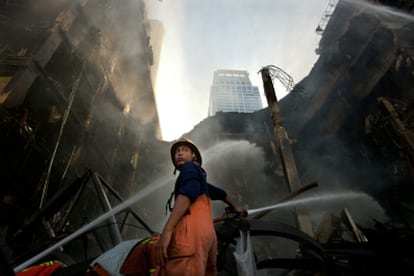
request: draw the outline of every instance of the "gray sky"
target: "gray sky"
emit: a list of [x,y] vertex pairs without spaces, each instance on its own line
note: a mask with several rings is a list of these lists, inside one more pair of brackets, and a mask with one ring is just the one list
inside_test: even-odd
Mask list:
[[[171,141],[192,130],[193,127],[207,117],[210,88],[215,70],[222,69],[248,70],[253,85],[258,86],[262,97],[263,106],[267,106],[260,76],[258,72],[263,66],[270,65],[278,66],[291,75],[295,82],[299,82],[309,73],[318,57],[315,53],[320,38],[315,31],[330,0],[165,0],[161,1],[151,0],[149,4],[149,18],[163,21],[165,32],[158,74],[156,97],[163,140]],[[288,93],[283,87],[275,83],[278,100]]]

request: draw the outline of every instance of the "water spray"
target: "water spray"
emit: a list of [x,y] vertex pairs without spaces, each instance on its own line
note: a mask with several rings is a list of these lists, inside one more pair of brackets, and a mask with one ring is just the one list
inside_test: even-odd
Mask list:
[[275,209],[284,207],[295,206],[303,204],[308,204],[314,202],[327,201],[331,201],[346,198],[354,198],[364,196],[361,193],[349,192],[346,193],[330,194],[325,194],[317,195],[312,197],[296,199],[280,202],[273,205],[268,206],[255,209],[248,210],[248,215],[253,215],[258,214],[252,218],[256,219],[271,211]]
[[151,184],[149,185],[139,193],[108,211],[69,235],[45,250],[19,265],[12,269],[16,273],[30,266],[48,255],[53,252],[57,249],[78,237],[87,232],[93,229],[98,225],[106,221],[108,218],[121,212],[128,208],[131,205],[160,188],[167,184],[168,179],[164,179],[161,181],[157,181],[156,184]]
[[302,193],[318,186],[318,182],[314,182],[309,184],[302,186],[297,190],[288,194],[286,197],[282,198],[279,202],[274,205],[261,208],[257,209],[250,210],[248,211],[248,215],[252,215],[257,214],[252,218],[255,219],[259,219],[273,210],[279,207],[278,205],[282,204],[282,203],[286,202]]
[[[262,217],[270,212],[275,209],[281,207],[280,205],[286,202],[300,194],[312,188],[314,188],[318,186],[319,185],[315,182],[308,184],[301,187],[297,190],[290,193],[279,201],[279,202],[273,205],[260,208],[256,209],[248,210],[245,212],[247,213],[242,216],[247,216],[256,215],[252,218],[254,219],[258,219]],[[227,219],[231,219],[238,215],[233,212],[229,211],[227,212],[223,216],[212,219],[214,223],[222,221]]]

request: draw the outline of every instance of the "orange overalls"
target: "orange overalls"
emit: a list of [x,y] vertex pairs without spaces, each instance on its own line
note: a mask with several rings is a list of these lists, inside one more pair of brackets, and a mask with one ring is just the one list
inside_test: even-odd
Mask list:
[[141,276],[145,275],[160,276],[189,276],[216,275],[217,240],[210,208],[210,199],[206,194],[202,194],[190,205],[189,214],[183,216],[176,226],[169,245],[167,252],[169,259],[164,267],[156,266],[154,256],[154,251],[159,239],[159,235],[153,236],[140,243],[132,250],[122,266],[120,271],[123,275],[132,276]]
[[160,267],[160,276],[191,276],[216,275],[217,239],[211,214],[210,203],[210,199],[206,194],[202,194],[190,205],[189,214],[183,216],[176,226],[167,252],[169,259],[164,267]]

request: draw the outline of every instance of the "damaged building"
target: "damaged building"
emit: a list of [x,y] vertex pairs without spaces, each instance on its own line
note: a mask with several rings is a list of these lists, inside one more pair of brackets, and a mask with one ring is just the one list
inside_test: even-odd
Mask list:
[[[279,275],[288,271],[320,273],[331,275],[361,275],[373,273],[388,275],[413,268],[414,255],[409,250],[413,244],[413,163],[414,146],[413,125],[414,49],[412,35],[414,26],[413,5],[408,1],[362,1],[340,0],[336,5],[327,24],[320,30],[319,58],[307,77],[297,83],[288,96],[279,101],[269,99],[269,107],[251,114],[219,113],[201,122],[185,135],[197,142],[202,150],[209,181],[218,184],[236,196],[237,203],[250,209],[273,204],[300,186],[317,182],[317,187],[308,192],[315,200],[297,209],[284,208],[265,215],[270,224],[250,222],[252,231],[287,237],[312,249],[299,252],[296,245],[287,245],[283,240],[272,243],[259,240],[255,246],[257,266]],[[175,177],[169,158],[169,143],[160,140],[158,116],[154,94],[154,72],[157,66],[150,22],[144,1],[125,1],[125,6],[113,1],[83,1],[42,1],[0,1],[0,72],[1,206],[2,271],[6,272],[86,226],[91,226],[68,243],[58,247],[52,254],[71,264],[93,259],[122,240],[146,236],[158,232],[165,218],[163,206],[172,189]],[[124,207],[123,213],[106,217],[104,226],[87,224],[136,194],[133,203]],[[213,214],[221,215],[223,206],[213,206]],[[227,231],[217,227],[219,237],[225,240]],[[222,268],[222,275],[234,275],[231,269]],[[298,210],[303,211],[303,219],[297,220]],[[281,110],[276,115],[273,103]],[[285,228],[273,221],[292,226]],[[280,81],[272,75],[272,81]]]
[[[38,236],[37,240],[58,236],[63,232],[70,231],[62,220],[67,214],[47,214],[47,222],[41,223],[37,211],[46,209],[59,190],[76,180],[92,172],[109,183],[117,190],[126,190],[140,182],[139,159],[147,144],[159,137],[159,124],[151,76],[155,67],[151,41],[151,23],[147,16],[144,2],[126,1],[120,6],[114,1],[56,1],[52,3],[41,1],[1,1],[0,89],[1,129],[1,163],[2,233],[16,257],[38,246],[42,247],[41,242],[31,243],[34,231],[48,229],[49,234]],[[79,210],[84,214],[74,225],[81,226],[82,221],[99,214],[97,196],[92,184],[85,184],[81,194],[83,202],[92,202]],[[62,204],[78,191],[71,191],[59,198]],[[123,20],[126,16],[134,20]],[[153,171],[158,168],[154,162]]]

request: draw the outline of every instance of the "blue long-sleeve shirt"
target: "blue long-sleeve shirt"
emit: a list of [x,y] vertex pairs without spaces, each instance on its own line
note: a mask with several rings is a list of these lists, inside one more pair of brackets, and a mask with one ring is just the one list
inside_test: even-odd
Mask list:
[[207,182],[206,178],[206,174],[204,170],[199,166],[193,162],[187,162],[182,165],[179,177],[177,179],[174,192],[175,196],[181,194],[189,197],[191,202],[193,202],[202,194],[206,194],[213,200],[223,200],[227,197],[227,193],[222,189],[215,186]]

